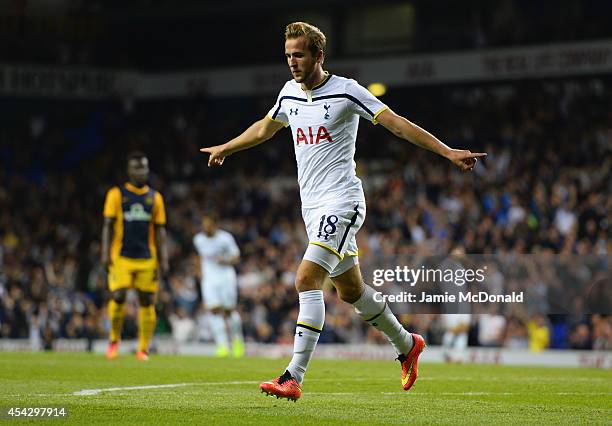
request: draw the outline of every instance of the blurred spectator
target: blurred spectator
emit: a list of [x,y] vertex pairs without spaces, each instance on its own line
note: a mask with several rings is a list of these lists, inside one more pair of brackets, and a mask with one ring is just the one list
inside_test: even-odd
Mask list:
[[570,343],[572,349],[578,349],[583,350],[592,349],[592,344],[590,332],[589,328],[587,324],[582,323],[577,325],[571,334],[569,339]]
[[539,352],[548,348],[550,343],[550,331],[546,320],[543,315],[538,315],[528,322],[527,327],[529,343],[529,349],[534,352]]
[[498,347],[502,346],[503,341],[506,328],[506,320],[502,315],[494,313],[497,309],[492,305],[490,309],[491,313],[482,314],[478,316],[478,341],[480,346],[491,347]]
[[593,330],[592,334],[593,338],[593,349],[600,350],[612,350],[612,317],[606,317],[599,315],[593,315],[592,320],[593,326]]
[[522,321],[515,317],[510,317],[507,321],[507,326],[505,332],[505,336],[503,346],[509,349],[527,349],[529,346],[528,336],[528,332],[526,327]]

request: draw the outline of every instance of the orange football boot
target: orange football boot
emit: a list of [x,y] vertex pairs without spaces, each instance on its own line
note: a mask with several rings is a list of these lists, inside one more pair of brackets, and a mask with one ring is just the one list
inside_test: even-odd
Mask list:
[[144,361],[149,361],[149,357],[147,352],[143,351],[138,351],[137,350],[136,355],[137,360]]
[[116,359],[119,355],[119,343],[117,342],[109,342],[106,353],[106,358],[110,360]]
[[269,396],[276,396],[276,398],[284,398],[296,402],[301,396],[302,389],[299,383],[291,375],[289,371],[285,371],[285,373],[271,381],[267,381],[260,384],[261,392]]
[[400,354],[397,359],[401,362],[402,372],[401,383],[404,390],[407,391],[413,386],[418,376],[418,358],[423,351],[426,345],[422,335],[411,333],[413,340],[413,347],[407,355],[403,354]]

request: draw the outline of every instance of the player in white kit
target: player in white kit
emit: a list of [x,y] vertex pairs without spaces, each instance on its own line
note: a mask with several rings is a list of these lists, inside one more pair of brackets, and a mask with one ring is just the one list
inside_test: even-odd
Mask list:
[[410,389],[418,375],[418,358],[425,345],[423,338],[404,329],[385,303],[374,300],[375,291],[363,281],[358,263],[358,251],[355,236],[365,219],[366,207],[361,181],[356,175],[354,158],[359,116],[375,124],[380,123],[397,136],[445,157],[465,171],[473,170],[477,158],[487,154],[452,149],[421,128],[395,113],[355,81],[328,73],[323,70],[326,39],[319,29],[307,23],[297,22],[287,26],[285,34],[285,55],[293,78],[284,85],[275,104],[266,117],[256,122],[240,135],[224,144],[200,149],[210,154],[208,166],[220,166],[228,156],[266,141],[285,126],[291,128],[296,156],[303,218],[310,241],[296,275],[296,288],[299,294],[299,312],[294,340],[294,355],[284,374],[259,386],[264,393],[296,401],[301,395],[301,384],[324,323],[325,311],[322,288],[325,279],[329,276],[342,300],[353,305],[357,313],[367,322],[385,334],[397,352],[402,369],[401,383],[405,390]]
[[234,266],[239,261],[240,251],[232,235],[226,231],[218,229],[215,217],[211,215],[205,215],[202,220],[202,231],[194,236],[193,242],[200,258],[201,268],[201,284],[202,294],[205,306],[210,312],[209,322],[217,347],[216,355],[222,357],[230,355],[230,339],[234,357],[240,357],[244,355],[244,344],[241,319],[237,307],[237,278]]
[[443,355],[446,362],[452,363],[465,361],[465,354],[468,344],[468,334],[470,326],[471,316],[472,315],[463,313],[464,314],[445,314],[441,315],[442,324],[445,330],[442,341]]

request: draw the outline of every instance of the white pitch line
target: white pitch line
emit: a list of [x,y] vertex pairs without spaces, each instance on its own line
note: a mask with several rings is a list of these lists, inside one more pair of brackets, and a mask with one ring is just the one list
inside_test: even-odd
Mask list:
[[70,395],[79,396],[97,395],[103,392],[115,392],[135,390],[142,390],[166,388],[173,388],[190,386],[213,385],[232,385],[255,384],[260,382],[252,381],[230,381],[226,382],[214,382],[192,383],[182,383],[170,384],[150,385],[123,387],[118,387],[95,389],[84,389],[80,391],[74,392]]
[[143,386],[119,387],[108,388],[94,389],[86,389],[79,391],[73,393],[72,395],[78,396],[93,395],[97,395],[103,392],[112,392],[134,390],[141,390],[163,388],[172,388],[188,386],[191,384],[185,383],[180,383],[178,384],[149,385]]
[[[191,383],[166,384],[158,385],[145,385],[141,386],[119,387],[92,389],[84,389],[70,394],[76,396],[98,395],[103,392],[115,392],[135,390],[142,390],[164,388],[170,388],[192,386],[221,385],[219,386],[232,385],[259,384],[259,381],[228,381],[224,382],[213,382]],[[352,378],[347,380],[349,381],[369,381],[369,379],[361,378]],[[309,381],[336,381],[336,379],[313,379]]]
[[[172,384],[148,385],[124,387],[118,387],[95,389],[86,389],[72,393],[73,396],[85,396],[98,395],[104,392],[116,392],[136,390],[142,390],[168,388],[173,388],[191,386],[207,386],[214,385],[221,386],[234,385],[257,384],[257,381],[227,381],[225,382],[180,383]],[[515,392],[505,392],[470,391],[466,392],[413,392],[408,395],[413,396],[428,396],[432,395],[445,396],[500,396],[529,395],[529,393]],[[547,392],[546,395],[569,396],[579,396],[583,395],[604,396],[612,395],[612,392]],[[356,395],[358,392],[308,392],[309,395]],[[381,395],[397,395],[403,392],[380,392]],[[314,379],[310,381],[327,381],[324,379]],[[345,380],[343,381],[361,381],[359,380]]]
[[[506,382],[510,381],[515,382],[535,382],[539,383],[546,382],[562,382],[566,379],[553,377],[527,377],[523,378],[519,377],[488,377],[486,381],[502,381]],[[473,376],[419,376],[419,381],[481,381],[483,377]],[[598,382],[609,381],[609,379],[600,377],[577,377],[572,379],[573,382],[584,382],[588,383],[593,382]]]
[[[224,382],[177,383],[173,384],[143,385],[139,386],[117,387],[94,389],[85,389],[68,394],[74,396],[85,396],[98,395],[104,392],[119,392],[126,391],[184,387],[189,386],[212,386],[245,385],[258,384],[258,381],[226,381]],[[524,395],[524,393],[502,392],[438,392],[428,393],[415,392],[410,395],[419,395],[476,396],[498,395],[502,396],[507,395]],[[352,382],[371,381],[371,379],[361,378],[351,378],[339,379],[321,378],[319,379],[310,379],[309,382]],[[419,379],[424,381],[435,380],[472,380],[475,378],[468,376],[450,376],[446,377],[434,376],[426,376]],[[558,392],[547,394],[552,395],[565,396],[568,395],[612,395],[610,392]],[[332,393],[318,392],[309,394],[334,395],[350,395],[355,394],[342,392]],[[396,395],[396,392],[381,392],[382,395]],[[584,381],[591,380],[599,378],[583,378]],[[540,381],[547,381],[546,378],[536,378]]]
[[[508,396],[531,395],[530,393],[502,392],[488,392],[484,391],[474,392],[420,392],[416,391],[409,393],[405,393],[401,391],[395,392],[379,392],[380,395],[389,396],[397,396],[406,395],[410,397],[419,396],[489,396]],[[605,396],[612,395],[612,392],[554,392],[550,393],[546,393],[543,395],[568,396],[581,396],[585,395],[596,396]],[[352,396],[360,394],[359,392],[307,392],[306,395],[339,396]]]
[[[433,395],[444,396],[513,396],[524,395],[522,396],[532,395],[532,393],[522,392],[449,392],[420,392],[416,391],[407,394],[411,396],[429,396]],[[581,396],[585,395],[604,396],[612,395],[612,392],[544,392],[546,393],[539,392],[538,395],[573,396]],[[382,395],[397,395],[399,392],[381,392]]]

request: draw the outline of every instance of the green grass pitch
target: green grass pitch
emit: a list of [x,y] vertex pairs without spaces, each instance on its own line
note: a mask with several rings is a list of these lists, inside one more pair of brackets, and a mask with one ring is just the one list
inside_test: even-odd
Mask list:
[[[0,353],[0,407],[66,407],[69,411],[69,418],[58,422],[84,424],[280,424],[284,425],[305,424],[327,425],[420,424],[612,424],[612,370],[510,367],[483,365],[452,365],[420,364],[420,378],[410,392],[401,391],[399,363],[390,361],[313,360],[307,375],[302,398],[296,403],[265,396],[259,392],[258,382],[277,376],[287,361],[245,357],[239,360],[181,356],[153,356],[147,364],[128,356],[109,362],[100,355],[44,353]],[[28,420],[5,420],[0,423],[19,424]],[[48,421],[30,419],[29,423],[41,424]],[[145,386],[150,388],[123,389]]]

